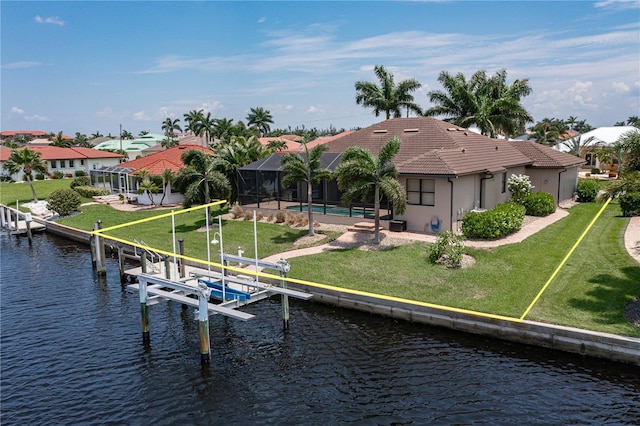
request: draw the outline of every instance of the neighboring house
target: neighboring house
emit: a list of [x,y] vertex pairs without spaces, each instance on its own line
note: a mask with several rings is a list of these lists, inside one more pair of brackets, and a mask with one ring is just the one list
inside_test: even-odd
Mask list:
[[[601,163],[593,153],[594,150],[599,146],[610,146],[616,143],[621,137],[630,132],[636,133],[640,133],[640,129],[633,126],[611,126],[607,127],[600,127],[575,137],[580,137],[580,144],[582,145],[591,140],[588,146],[594,149],[586,149],[585,152],[586,168],[601,168]],[[560,143],[556,147],[557,150],[565,152],[569,149],[564,145]]]
[[[66,175],[75,175],[76,171],[81,170],[88,176],[90,171],[104,167],[111,167],[119,164],[123,155],[109,152],[98,151],[88,148],[74,147],[66,148],[51,146],[34,146],[28,148],[34,151],[39,152],[42,160],[46,161],[50,175],[58,171]],[[12,150],[10,148],[0,147],[0,168],[4,162],[8,160]],[[11,176],[15,181],[22,180],[22,172],[17,176]]]
[[[7,139],[12,139],[18,136],[24,136],[30,139],[47,139],[52,132],[48,132],[37,130],[5,130],[0,133],[0,139],[4,140]],[[63,136],[64,139],[73,140],[74,138],[70,136],[64,135]]]
[[[510,199],[506,183],[513,174],[525,174],[530,176],[536,192],[543,191],[552,194],[556,203],[573,198],[577,186],[578,168],[585,160],[529,141],[512,142],[502,139],[492,139],[440,120],[428,117],[391,119],[351,133],[327,143],[329,150],[323,158],[323,166],[333,170],[339,164],[341,154],[351,146],[360,146],[377,155],[381,147],[392,137],[399,137],[402,141],[400,150],[393,160],[399,172],[399,179],[407,191],[408,205],[405,214],[393,218],[406,221],[406,229],[412,231],[436,233],[457,228],[458,223],[467,212],[474,209],[489,209]],[[273,197],[282,200],[306,202],[306,191],[302,184],[297,188],[280,188],[281,177],[280,154],[274,155],[240,169],[238,194],[241,203],[253,203]],[[340,204],[340,193],[333,181],[314,187],[314,202],[320,204]],[[291,190],[296,196],[290,198]]]
[[132,160],[139,156],[143,156],[143,152],[144,150],[161,143],[165,136],[160,134],[152,134],[150,133],[135,139],[130,140],[126,139],[109,139],[94,146],[94,149],[99,150],[106,150],[117,151],[121,149],[126,152],[129,160]]
[[[108,189],[115,194],[123,194],[129,198],[137,198],[139,204],[150,205],[151,201],[147,194],[137,194],[139,178],[134,175],[137,170],[148,169],[152,175],[161,175],[167,168],[176,174],[184,165],[181,160],[181,155],[188,150],[193,149],[199,150],[212,155],[215,151],[196,145],[180,145],[133,160],[122,163],[114,167],[106,167],[90,172],[92,185]],[[168,191],[162,203],[169,204],[180,203],[184,200],[181,193],[173,191],[169,184]],[[160,184],[158,196],[154,196],[154,201],[158,202],[162,197],[163,188]]]
[[[277,142],[284,142],[287,147],[279,152],[304,153],[305,151],[303,142],[304,138],[296,135],[284,135],[279,137],[267,137],[259,138],[260,143],[265,146],[268,146],[270,142],[274,141]],[[331,136],[319,137],[307,143],[307,148],[310,150],[319,145],[326,144],[334,140],[352,133],[355,131],[347,131]]]

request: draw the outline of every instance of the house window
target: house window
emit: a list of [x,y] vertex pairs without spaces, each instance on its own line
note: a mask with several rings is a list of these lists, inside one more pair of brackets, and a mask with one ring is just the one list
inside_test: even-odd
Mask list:
[[507,174],[505,171],[502,175],[501,190],[502,193],[505,193],[507,189]]
[[80,159],[80,165],[83,166],[84,166],[84,159]]
[[418,205],[435,206],[435,179],[407,179],[407,186],[406,190],[407,194],[407,202],[411,205]]
[[61,168],[65,168],[66,167],[65,162],[65,160],[60,160],[60,166]]
[[57,167],[56,162],[56,160],[51,160],[51,168],[54,169]]
[[74,160],[69,160],[69,168],[73,168],[74,166]]

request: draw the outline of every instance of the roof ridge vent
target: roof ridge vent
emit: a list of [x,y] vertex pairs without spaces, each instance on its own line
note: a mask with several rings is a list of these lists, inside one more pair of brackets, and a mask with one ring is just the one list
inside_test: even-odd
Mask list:
[[417,128],[411,128],[407,129],[404,129],[405,134],[406,133],[411,132],[417,132],[420,130]]
[[447,131],[455,131],[459,129],[456,128],[450,127],[452,128],[447,128]]
[[376,133],[387,133],[387,130],[385,129],[377,129],[373,131],[374,135]]

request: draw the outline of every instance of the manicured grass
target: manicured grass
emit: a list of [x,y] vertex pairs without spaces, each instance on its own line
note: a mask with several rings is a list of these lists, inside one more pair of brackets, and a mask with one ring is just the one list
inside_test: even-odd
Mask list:
[[[491,250],[466,250],[477,259],[472,267],[461,269],[448,269],[441,265],[430,264],[427,259],[427,244],[415,244],[384,251],[366,252],[355,249],[290,259],[291,269],[289,276],[336,286],[477,311],[516,317],[520,317],[587,226],[602,204],[588,203],[573,207],[569,216],[518,244],[504,246]],[[640,330],[632,326],[623,318],[622,311],[627,302],[640,294],[640,268],[626,252],[622,244],[622,234],[629,219],[620,217],[618,205],[610,205],[588,234],[526,318],[530,319],[631,336],[640,336]]]
[[[15,208],[17,199],[20,205],[29,202],[33,202],[33,197],[29,185],[25,182],[12,183],[0,182],[0,201],[1,203]],[[39,200],[46,200],[49,195],[56,190],[61,189],[68,189],[73,179],[68,178],[62,179],[52,179],[34,182],[34,189]],[[92,199],[84,197],[81,200],[82,203],[93,201]],[[28,211],[28,209],[19,208],[21,210]]]
[[[119,211],[105,205],[91,205],[82,207],[82,213],[57,221],[60,223],[80,229],[91,230],[98,219],[102,221],[103,229],[108,227],[151,217],[171,212],[171,210],[130,212]],[[199,259],[207,259],[206,217],[203,209],[180,214],[181,209],[176,209],[174,215],[176,235],[176,240],[180,238],[184,239],[185,255]],[[173,252],[172,217],[167,217],[110,231],[106,234],[130,241],[137,240],[162,250]],[[294,229],[284,226],[257,222],[258,248],[260,258],[297,248],[293,245],[297,239],[307,234],[307,229]],[[245,257],[254,257],[254,237],[252,221],[223,221],[222,230],[225,253],[236,254],[239,246],[243,248]],[[219,245],[209,244],[211,261],[219,262]],[[217,216],[220,211],[212,211],[213,224],[217,225]],[[327,233],[326,242],[336,237],[337,233]],[[211,228],[209,237],[212,241],[217,228]]]

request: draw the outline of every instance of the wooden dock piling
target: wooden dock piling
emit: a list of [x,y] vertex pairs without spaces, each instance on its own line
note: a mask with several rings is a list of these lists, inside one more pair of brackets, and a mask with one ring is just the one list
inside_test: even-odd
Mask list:
[[211,289],[205,283],[198,283],[198,316],[199,324],[200,346],[200,356],[202,365],[209,365],[211,357],[210,354],[209,325],[208,317],[209,318],[208,306],[209,298],[211,294]]
[[[98,274],[105,275],[106,273],[106,255],[104,243],[104,239],[98,234],[94,234],[94,242],[95,264],[96,271]],[[99,231],[102,227],[102,221],[98,220],[94,225],[94,231]]]

